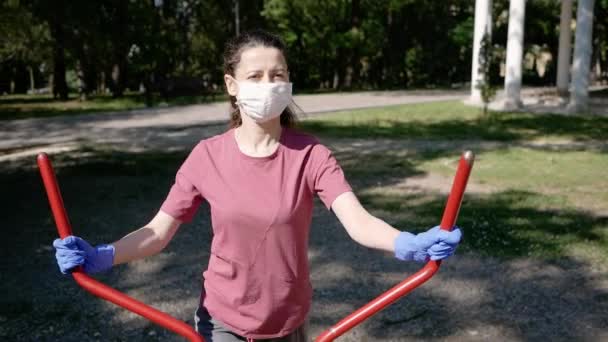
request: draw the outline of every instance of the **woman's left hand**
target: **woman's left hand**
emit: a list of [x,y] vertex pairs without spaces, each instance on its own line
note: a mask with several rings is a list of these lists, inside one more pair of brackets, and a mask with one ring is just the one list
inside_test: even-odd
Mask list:
[[414,235],[408,232],[401,232],[395,240],[395,256],[401,260],[423,262],[430,260],[439,260],[447,258],[453,254],[462,237],[462,232],[458,227],[454,227],[452,231],[448,231],[441,229],[438,225],[425,232]]

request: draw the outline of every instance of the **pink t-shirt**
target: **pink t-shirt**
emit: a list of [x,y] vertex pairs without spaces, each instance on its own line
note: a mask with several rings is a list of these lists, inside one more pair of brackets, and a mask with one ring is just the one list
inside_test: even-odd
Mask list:
[[340,167],[328,149],[311,136],[285,127],[282,132],[279,148],[269,157],[252,157],[240,152],[232,129],[222,134],[202,141],[194,148],[177,173],[175,182],[161,208],[162,211],[184,222],[190,222],[203,199],[210,204],[213,237],[208,268],[203,274],[205,295],[202,303],[212,316],[239,334],[251,338],[272,338],[287,335],[303,324],[310,309],[312,294],[307,253],[314,194],[318,195],[326,207],[330,208],[336,197],[351,190]]

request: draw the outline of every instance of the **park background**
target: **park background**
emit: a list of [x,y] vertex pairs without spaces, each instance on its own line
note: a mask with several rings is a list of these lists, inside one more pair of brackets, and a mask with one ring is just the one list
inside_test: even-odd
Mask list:
[[[301,117],[300,128],[321,138],[334,152],[361,201],[374,214],[404,230],[419,231],[438,223],[460,152],[470,148],[478,155],[459,220],[466,237],[458,252],[430,282],[346,335],[343,341],[405,341],[428,340],[467,341],[608,340],[608,154],[608,0],[553,1],[545,0],[513,1],[525,4],[520,107],[506,111],[499,104],[504,92],[511,1],[477,1],[491,6],[491,42],[484,48],[480,88],[471,85],[476,1],[364,0],[144,1],[42,1],[4,0],[0,7],[0,216],[4,218],[0,278],[0,339],[20,341],[119,341],[180,340],[171,333],[85,293],[71,279],[57,272],[51,242],[57,236],[35,162],[37,152],[50,152],[75,232],[93,243],[111,242],[147,222],[160,206],[182,161],[197,141],[225,131],[228,109],[223,91],[222,52],[225,42],[239,32],[260,27],[277,33],[288,43],[288,62]],[[317,202],[311,230],[310,255],[314,296],[310,335],[315,335],[418,269],[420,265],[397,262],[392,256],[365,249],[350,240],[338,221]],[[166,250],[157,256],[119,267],[96,278],[191,324],[211,239],[208,208],[202,207],[194,223],[183,227]],[[579,5],[592,7],[588,83],[588,106],[578,111],[567,110],[568,96],[556,88],[562,3],[570,2],[571,28],[576,32]],[[488,112],[480,101],[470,101],[474,90],[487,92]]]

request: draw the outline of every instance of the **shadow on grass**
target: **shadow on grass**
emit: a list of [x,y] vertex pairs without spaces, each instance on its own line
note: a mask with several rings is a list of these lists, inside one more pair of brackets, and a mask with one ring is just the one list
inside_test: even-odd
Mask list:
[[[458,225],[466,228],[466,240],[462,245],[463,249],[473,251],[482,255],[504,258],[533,256],[550,259],[564,257],[576,244],[594,246],[599,250],[608,250],[608,239],[599,233],[608,228],[608,217],[598,217],[572,209],[544,210],[538,208],[548,197],[536,193],[521,191],[506,191],[484,196],[465,195]],[[374,195],[360,195],[362,203],[371,209],[379,209],[396,215],[406,211],[408,216],[396,222],[397,226],[429,227],[438,224],[445,204],[445,197],[421,199],[421,195]],[[407,204],[413,200],[417,203],[413,206]]]
[[[505,190],[496,193],[482,194],[465,194],[458,224],[463,227],[468,227],[467,239],[462,248],[493,257],[508,258],[531,256],[545,258],[559,258],[565,256],[573,244],[592,244],[599,250],[608,250],[608,235],[599,233],[608,229],[608,217],[600,216],[559,205],[559,209],[547,209],[551,203],[555,203],[549,195],[528,191]],[[415,227],[422,228],[437,225],[443,213],[446,197],[438,194],[436,190],[399,188],[394,186],[401,184],[409,177],[425,175],[425,171],[418,169],[417,165],[440,158],[453,157],[456,161],[459,154],[450,149],[427,151],[411,151],[405,156],[398,156],[396,151],[387,151],[383,153],[365,154],[360,152],[341,152],[336,155],[349,181],[357,191],[359,199],[366,208],[384,213],[393,217],[392,223],[402,228]],[[608,260],[608,254],[604,253],[604,257]]]
[[[443,265],[436,278],[367,321],[356,331],[345,336],[348,341],[401,340],[458,337],[467,340],[493,340],[584,339],[599,340],[607,333],[608,290],[601,283],[606,273],[588,273],[593,264],[570,256],[573,249],[583,252],[593,249],[603,256],[596,262],[605,263],[608,240],[602,232],[608,230],[608,217],[598,217],[576,210],[542,210],[535,206],[544,196],[528,192],[505,191],[490,195],[466,195],[458,223],[464,230],[465,237],[457,256]],[[322,269],[332,264],[341,269],[335,277],[330,273],[320,275],[315,283],[315,302],[318,309],[311,314],[311,325],[326,328],[420,269],[422,265],[400,263],[392,258],[381,258],[378,253],[353,244],[337,221],[327,213],[320,213],[313,222],[311,248],[316,251],[311,269]],[[360,196],[364,206],[384,219],[389,219],[394,226],[411,231],[436,225],[440,220],[446,196],[419,193],[403,195],[374,194]]]
[[438,122],[409,121],[399,120],[397,113],[392,120],[347,121],[341,122],[329,120],[310,120],[301,122],[303,130],[317,135],[335,138],[355,138],[430,139],[444,140],[449,139],[479,139],[501,141],[515,141],[539,138],[547,136],[562,136],[582,141],[591,140],[608,140],[608,117],[591,117],[552,115],[536,115],[521,113],[493,113],[487,117],[482,117],[472,120],[446,120]]
[[[585,270],[586,264],[572,260],[567,254],[567,246],[578,243],[593,245],[606,249],[608,241],[597,232],[607,228],[608,220],[575,210],[548,211],[537,208],[544,198],[540,195],[528,192],[505,191],[489,196],[466,195],[458,222],[466,231],[461,253],[463,258],[444,263],[439,278],[452,287],[463,281],[462,295],[470,296],[471,289],[482,288],[479,298],[466,303],[458,300],[458,293],[448,297],[425,286],[372,319],[362,327],[371,340],[409,338],[417,339],[456,335],[485,325],[511,332],[507,337],[525,340],[541,338],[552,339],[594,338],[593,331],[605,331],[608,295]],[[42,185],[32,157],[31,165],[0,165],[0,184],[5,194],[0,201],[4,226],[0,290],[4,295],[0,307],[3,323],[2,338],[29,341],[48,340],[83,341],[97,332],[106,340],[118,339],[135,341],[166,340],[179,341],[174,335],[137,318],[117,318],[120,311],[83,292],[68,278],[58,273],[50,245],[56,234]],[[93,244],[112,241],[146,223],[159,208],[186,153],[127,153],[87,150],[78,155],[58,155],[53,158],[66,207],[75,231]],[[109,274],[100,276],[103,281],[191,323],[211,239],[208,210],[202,209],[195,224],[182,227],[170,246],[161,255],[133,265],[121,266]],[[394,279],[418,269],[419,265],[398,262],[355,244],[330,212],[322,210],[317,200],[310,243],[315,255],[311,263],[313,271],[332,264],[350,271],[315,281],[315,302],[322,306],[341,308],[344,304],[357,307],[394,285]],[[384,213],[395,226],[403,228],[433,226],[440,220],[446,197],[433,193],[414,193],[365,195],[365,191],[380,184],[389,187],[406,178],[424,173],[415,165],[436,155],[421,154],[402,162],[387,156],[351,154],[339,158],[367,209]],[[554,273],[528,274],[511,261],[528,255],[539,256],[540,265],[556,268]],[[311,324],[326,328],[351,311],[345,309],[311,312]],[[473,262],[480,255],[489,259]]]

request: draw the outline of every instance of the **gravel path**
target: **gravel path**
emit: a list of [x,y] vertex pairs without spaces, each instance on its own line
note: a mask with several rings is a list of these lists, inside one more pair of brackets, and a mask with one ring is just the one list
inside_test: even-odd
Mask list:
[[[222,130],[227,117],[228,103],[220,103],[136,110],[125,112],[91,114],[87,115],[45,118],[36,118],[8,121],[0,121],[0,153],[4,159],[13,158],[12,154],[22,155],[30,150],[42,145],[48,148],[60,148],[78,143],[111,144],[134,151],[148,149],[176,150],[192,144],[200,139],[200,127],[217,124]],[[466,95],[463,91],[392,91],[390,92],[375,92],[305,95],[295,96],[295,101],[308,116],[340,110],[375,107],[404,104],[464,99]]]

